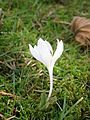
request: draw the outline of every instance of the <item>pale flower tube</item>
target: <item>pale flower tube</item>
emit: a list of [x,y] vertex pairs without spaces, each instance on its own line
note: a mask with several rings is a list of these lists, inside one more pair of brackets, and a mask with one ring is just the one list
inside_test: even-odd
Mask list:
[[29,45],[29,48],[32,55],[32,56],[42,63],[46,66],[49,72],[50,80],[50,89],[48,97],[49,98],[47,99],[48,101],[51,96],[53,88],[53,68],[56,61],[61,55],[63,51],[63,44],[62,39],[60,42],[57,38],[57,47],[55,52],[53,55],[53,51],[51,46],[49,42],[45,40],[45,42],[41,37],[38,41],[37,46],[35,45],[33,48],[30,43]]

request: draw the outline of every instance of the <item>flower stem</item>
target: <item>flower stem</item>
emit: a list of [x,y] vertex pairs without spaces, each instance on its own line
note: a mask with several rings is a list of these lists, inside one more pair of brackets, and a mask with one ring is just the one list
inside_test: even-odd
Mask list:
[[50,68],[49,70],[50,82],[50,87],[49,94],[47,100],[48,101],[51,96],[53,88],[53,68]]

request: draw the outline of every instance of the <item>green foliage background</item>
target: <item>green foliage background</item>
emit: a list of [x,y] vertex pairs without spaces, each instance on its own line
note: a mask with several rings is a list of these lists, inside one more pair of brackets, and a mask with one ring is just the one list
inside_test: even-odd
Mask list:
[[[90,64],[90,56],[88,50],[83,50],[80,45],[75,42],[74,37],[71,31],[69,25],[65,22],[70,23],[74,16],[82,16],[90,18],[90,0],[76,0],[68,1],[64,0],[61,2],[54,0],[48,0],[50,1],[44,0],[0,0],[0,7],[3,11],[3,15],[1,17],[3,23],[0,29],[0,91],[3,91],[14,94],[19,97],[15,98],[11,98],[8,96],[4,96],[0,95],[0,114],[7,118],[11,116],[15,116],[14,120],[89,120],[90,118]],[[29,52],[28,43],[35,45],[40,37],[49,41],[52,44],[54,51],[56,47],[56,39],[58,38],[63,40],[64,44],[64,50],[63,54],[60,58],[55,65],[54,70],[54,85],[52,97],[48,103],[46,103],[46,99],[48,94],[49,86],[49,77],[47,69],[39,62],[33,58]]]

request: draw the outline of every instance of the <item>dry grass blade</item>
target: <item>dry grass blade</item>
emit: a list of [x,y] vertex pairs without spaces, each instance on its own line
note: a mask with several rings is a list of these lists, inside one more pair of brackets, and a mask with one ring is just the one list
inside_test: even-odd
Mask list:
[[16,98],[17,96],[13,94],[2,91],[0,91],[0,95],[4,96],[8,96],[12,98]]
[[12,116],[10,117],[4,120],[13,120],[11,119],[15,118],[15,116]]
[[12,119],[16,117],[14,116],[12,116],[8,118],[5,118],[4,115],[0,114],[0,120],[12,120]]
[[0,112],[0,120],[5,120],[4,114],[3,116]]

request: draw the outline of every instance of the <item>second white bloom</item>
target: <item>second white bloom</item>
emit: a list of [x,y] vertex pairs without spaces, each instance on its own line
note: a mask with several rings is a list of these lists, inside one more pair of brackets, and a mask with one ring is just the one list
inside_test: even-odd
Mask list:
[[57,38],[57,47],[55,52],[53,55],[53,51],[51,46],[49,42],[45,40],[44,42],[44,40],[40,38],[38,41],[37,46],[35,44],[34,49],[29,43],[29,47],[30,51],[34,58],[35,58],[45,65],[47,68],[49,72],[50,80],[50,89],[48,97],[48,101],[50,97],[53,89],[53,68],[56,61],[61,55],[63,51],[63,44],[62,39],[60,42]]

